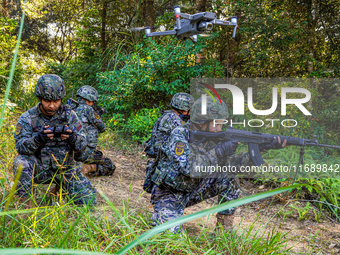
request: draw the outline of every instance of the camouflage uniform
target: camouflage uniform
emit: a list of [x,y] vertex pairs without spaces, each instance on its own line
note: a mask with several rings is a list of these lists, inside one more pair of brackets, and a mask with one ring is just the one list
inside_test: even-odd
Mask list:
[[[145,147],[145,151],[150,158],[156,158],[158,154],[159,149],[162,144],[167,141],[172,130],[177,127],[186,123],[181,117],[172,110],[167,110],[158,118],[153,127],[151,137],[143,146]],[[179,92],[173,96],[170,105],[171,106],[176,109],[185,111],[189,111],[193,103],[194,99],[190,94]],[[150,173],[151,168],[155,161],[150,159],[147,164],[147,174],[148,176],[143,186],[145,190],[151,192]]]
[[[22,173],[19,180],[17,194],[22,197],[28,197],[31,192],[35,183],[49,183],[52,179],[57,185],[61,185],[68,190],[70,196],[76,204],[96,204],[96,192],[89,181],[81,172],[81,166],[74,161],[74,152],[80,152],[84,150],[86,146],[86,138],[83,132],[82,125],[74,111],[72,111],[68,105],[61,105],[54,114],[53,116],[44,115],[40,109],[40,103],[21,115],[18,121],[14,137],[16,148],[19,154],[15,159],[13,165],[14,174],[18,173],[18,169],[22,166]],[[35,92],[35,95],[48,100],[55,100],[60,99],[66,95],[65,87],[61,78],[55,75],[43,75],[38,81]],[[51,127],[63,127],[66,125],[73,131],[75,139],[72,142],[58,138],[49,139],[46,143],[39,142],[35,137],[47,124]]]
[[100,116],[91,106],[87,105],[85,99],[90,101],[97,102],[98,100],[98,93],[93,87],[89,86],[83,86],[78,90],[77,94],[77,98],[79,105],[74,110],[83,124],[83,128],[87,139],[87,146],[83,152],[76,154],[76,160],[82,162],[86,164],[96,164],[96,171],[89,173],[89,175],[100,176],[108,175],[112,175],[116,167],[111,160],[111,159],[103,157],[103,153],[96,148],[98,141],[98,133],[103,133],[106,128],[105,122],[103,122]]
[[[204,144],[189,143],[189,126],[194,124],[188,122],[187,124],[176,127],[171,133],[169,140],[161,146],[161,150],[163,154],[157,165],[151,178],[154,185],[152,189],[151,203],[154,205],[154,213],[152,217],[153,224],[158,224],[175,219],[182,216],[185,208],[198,203],[204,200],[218,195],[220,202],[226,202],[238,198],[238,190],[234,188],[233,178],[226,176],[221,177],[213,173],[207,173],[202,175],[192,170],[198,167],[204,167],[218,165],[232,165],[234,166],[247,165],[251,163],[247,153],[236,156],[232,155],[227,158],[225,157],[221,158],[217,156],[215,148],[217,144],[211,141]],[[219,213],[229,215],[234,213],[234,209],[230,209]],[[169,230],[173,232],[180,232],[180,226],[178,225]],[[216,115],[209,120],[223,117]],[[226,110],[224,118],[228,117]],[[194,122],[199,123],[197,119]],[[227,109],[224,104],[224,109]]]

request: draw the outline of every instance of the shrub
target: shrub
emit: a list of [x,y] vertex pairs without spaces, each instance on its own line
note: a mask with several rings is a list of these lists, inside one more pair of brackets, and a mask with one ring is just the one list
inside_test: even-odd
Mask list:
[[111,127],[132,137],[132,141],[144,142],[150,135],[152,131],[153,126],[155,122],[161,115],[161,111],[157,108],[148,109],[144,108],[131,115],[132,116],[125,120],[123,114],[115,114],[113,118],[109,122]]
[[129,55],[118,55],[116,61],[115,70],[103,72],[97,74],[98,86],[100,93],[109,112],[117,112],[124,113],[129,115],[136,110],[144,108],[151,108],[160,104],[168,103],[173,95],[181,91],[189,93],[190,79],[205,76],[210,77],[223,76],[224,74],[222,65],[217,61],[213,60],[209,60],[203,63],[196,63],[196,54],[207,45],[201,41],[194,45],[190,40],[182,42],[175,39],[165,38],[157,44],[154,40],[148,39],[137,45],[135,51]]

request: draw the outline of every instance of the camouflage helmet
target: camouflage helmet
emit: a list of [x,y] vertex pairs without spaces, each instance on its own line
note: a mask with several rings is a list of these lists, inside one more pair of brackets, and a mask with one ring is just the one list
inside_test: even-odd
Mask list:
[[41,76],[38,81],[36,86],[35,89],[34,96],[42,98],[48,100],[58,100],[63,98],[66,94],[66,89],[63,81],[59,76],[52,74],[46,74],[42,76]]
[[215,119],[227,119],[229,115],[228,108],[225,103],[221,100],[221,102],[216,98],[212,99],[211,97],[207,97],[206,100],[206,114],[202,114],[202,98],[197,99],[194,103],[191,110],[190,121],[197,124],[202,124],[208,121],[211,121]]
[[175,94],[172,98],[170,105],[175,108],[181,110],[186,111],[190,110],[190,109],[194,102],[194,99],[190,94],[182,92],[178,92],[180,93]]
[[83,86],[78,90],[76,95],[88,100],[91,101],[97,102],[98,100],[98,93],[96,89],[90,86],[86,85],[84,86]]

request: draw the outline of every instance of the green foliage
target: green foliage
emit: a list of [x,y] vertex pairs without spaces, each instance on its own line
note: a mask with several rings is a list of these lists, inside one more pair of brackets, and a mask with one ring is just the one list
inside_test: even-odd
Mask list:
[[98,74],[98,88],[102,95],[102,99],[110,111],[119,111],[120,113],[131,114],[134,109],[148,108],[162,104],[168,104],[172,95],[180,91],[189,92],[190,79],[207,75],[211,77],[223,75],[223,69],[218,62],[211,60],[203,64],[196,64],[196,54],[207,44],[202,41],[194,45],[191,41],[187,41],[181,42],[171,38],[164,38],[158,43],[151,39],[147,39],[136,46],[134,52],[128,55],[117,56],[114,70]]
[[[133,114],[125,120],[122,115],[116,114],[113,117],[110,121],[111,127],[116,129],[120,132],[127,134],[132,137],[132,141],[144,142],[150,135],[154,124],[161,114],[161,112],[158,108],[154,108],[150,109],[145,108],[140,110]],[[113,127],[112,125],[113,122]]]
[[307,202],[305,206],[301,206],[301,202],[295,202],[294,204],[290,204],[287,208],[283,208],[279,213],[279,215],[283,216],[284,221],[287,217],[293,217],[297,212],[298,216],[297,215],[299,221],[303,220],[312,219],[318,222],[320,222],[322,215],[321,213],[317,211],[314,207],[311,206],[310,202]]
[[298,196],[305,198],[311,198],[325,203],[317,203],[319,207],[328,211],[331,215],[336,216],[339,220],[340,214],[340,180],[335,178],[328,178],[312,179],[302,178],[297,181],[301,183],[308,183],[307,193],[305,189],[299,189]]
[[[288,206],[294,209],[298,212],[298,220],[301,220],[310,219],[310,211],[311,211],[315,214],[313,215],[317,215],[315,208],[311,207],[309,202],[307,202],[306,206],[303,207],[299,206],[300,204],[299,202],[295,202],[295,203]],[[316,216],[315,219],[319,219],[319,216]]]
[[219,40],[215,42],[209,50],[220,56],[220,62],[224,61],[228,64],[230,77],[338,77],[339,73],[339,34],[335,32],[339,18],[339,5],[337,0],[332,0],[325,2],[319,1],[313,2],[308,0],[298,1],[288,1],[283,4],[279,1],[253,1],[241,0],[225,1],[219,0],[214,2],[212,9],[222,18],[238,14],[239,29],[235,40],[230,38],[231,31],[226,28],[218,28]]
[[75,89],[75,92],[81,87],[85,85],[95,86],[96,82],[96,75],[101,69],[99,60],[101,59],[97,58],[97,62],[90,63],[78,58],[77,58],[72,61],[67,62],[66,64],[54,62],[48,62],[47,64],[48,72],[59,75],[63,79],[66,86],[67,91],[68,95],[71,95],[72,90]]
[[[0,93],[4,93],[5,88],[9,77],[11,64],[14,54],[15,45],[16,47],[17,36],[15,32],[17,22],[16,20],[0,16]],[[24,70],[20,61],[20,55],[24,52],[20,51],[18,56],[19,56],[15,70],[13,81],[13,89],[17,90],[19,86],[20,79]]]

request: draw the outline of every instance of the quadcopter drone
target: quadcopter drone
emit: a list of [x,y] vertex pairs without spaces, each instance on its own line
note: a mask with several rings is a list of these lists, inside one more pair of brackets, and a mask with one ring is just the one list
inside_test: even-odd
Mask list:
[[[166,31],[160,32],[151,32],[152,27],[147,27],[137,28],[137,30],[145,29],[145,33],[146,37],[160,36],[169,35],[175,35],[179,39],[185,39],[190,38],[194,43],[197,42],[197,35],[213,29],[213,25],[221,25],[234,26],[232,38],[235,38],[236,32],[237,26],[238,28],[237,21],[237,17],[231,17],[231,21],[225,21],[217,19],[216,14],[211,12],[202,12],[191,15],[189,14],[181,13],[180,6],[174,6],[174,12],[176,20],[176,24],[173,30]],[[184,19],[180,19],[181,16]]]

